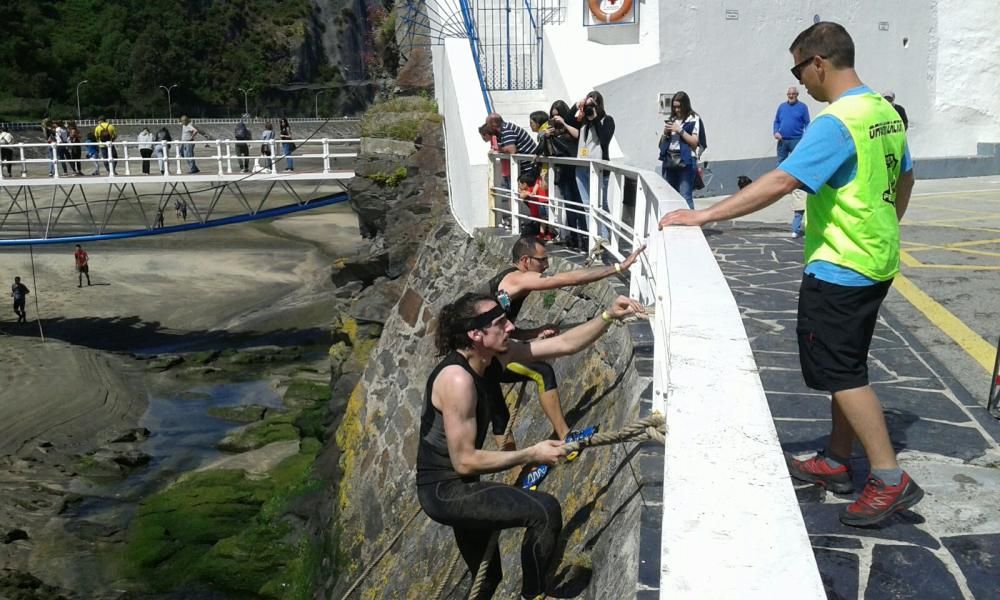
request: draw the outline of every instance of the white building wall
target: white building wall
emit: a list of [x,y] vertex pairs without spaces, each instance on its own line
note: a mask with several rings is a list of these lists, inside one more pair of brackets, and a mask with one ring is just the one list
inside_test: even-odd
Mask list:
[[[793,62],[787,48],[798,33],[813,23],[815,17],[843,23],[856,42],[856,67],[863,81],[878,91],[893,89],[910,116],[910,149],[915,157],[976,154],[976,143],[1000,140],[1000,11],[993,0],[918,2],[910,0],[774,0],[770,2],[743,0],[706,0],[664,3],[642,2],[636,44],[605,44],[594,42],[595,30],[581,27],[583,3],[570,0],[567,22],[546,29],[545,94],[551,98],[575,99],[592,89],[600,90],[617,125],[616,140],[625,161],[636,166],[656,168],[657,142],[664,122],[657,105],[658,93],[684,90],[691,96],[694,107],[705,120],[710,150],[707,156],[712,161],[774,157],[775,151],[771,128],[775,111],[789,85],[798,85],[789,72]],[[800,88],[812,115],[823,109]],[[727,11],[738,11],[738,20],[727,19]]]

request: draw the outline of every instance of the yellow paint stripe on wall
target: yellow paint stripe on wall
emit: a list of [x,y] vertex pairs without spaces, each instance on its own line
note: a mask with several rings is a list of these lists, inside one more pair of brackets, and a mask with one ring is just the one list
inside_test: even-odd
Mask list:
[[893,287],[898,291],[916,308],[922,313],[937,327],[954,341],[989,373],[993,372],[995,356],[995,348],[944,307],[920,289],[911,281],[900,273],[894,280]]

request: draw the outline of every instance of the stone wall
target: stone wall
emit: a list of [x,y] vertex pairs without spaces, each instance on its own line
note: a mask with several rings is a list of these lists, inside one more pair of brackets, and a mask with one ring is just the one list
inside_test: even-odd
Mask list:
[[[402,534],[359,585],[360,598],[430,598],[439,584],[444,584],[444,597],[459,598],[468,593],[470,577],[462,562],[448,582],[442,582],[457,552],[451,531],[419,514],[406,526],[417,509],[414,474],[419,423],[427,374],[438,361],[432,340],[440,307],[466,291],[478,288],[507,263],[513,238],[500,236],[497,232],[480,232],[471,239],[445,214],[423,243],[398,303],[390,314],[361,379],[351,395],[336,440],[341,452],[342,477],[337,504],[340,552],[336,584],[328,580],[327,597],[339,598],[402,529]],[[622,597],[622,590],[636,590],[639,551],[638,534],[643,498],[640,447],[628,444],[589,449],[571,464],[558,466],[541,487],[562,501],[565,548],[557,574],[558,589],[564,597],[603,598]],[[613,327],[588,351],[555,361],[564,410],[571,427],[599,423],[604,431],[616,430],[639,417],[639,395],[646,382],[637,373],[636,364],[649,358],[637,358],[628,327]],[[618,293],[608,282],[599,282],[567,292],[535,293],[524,305],[521,324],[556,322],[565,327],[592,317]],[[520,385],[508,388],[508,403],[514,405],[523,393],[514,427],[515,440],[523,447],[551,435],[551,427],[542,413],[533,384],[523,391]],[[519,550],[521,529],[500,535],[505,577],[497,598],[516,597],[520,588]],[[574,267],[554,252],[553,270]]]

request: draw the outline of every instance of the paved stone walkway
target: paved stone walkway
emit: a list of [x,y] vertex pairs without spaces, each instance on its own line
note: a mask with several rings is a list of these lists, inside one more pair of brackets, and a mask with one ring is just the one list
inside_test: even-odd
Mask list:
[[[890,434],[902,464],[927,493],[915,510],[898,514],[877,528],[850,528],[838,522],[839,511],[855,497],[832,494],[809,484],[795,489],[829,598],[878,600],[918,598],[924,600],[960,598],[993,599],[1000,597],[1000,425],[907,330],[905,325],[883,305],[870,352],[870,378],[885,408]],[[784,226],[740,222],[704,230],[739,305],[783,448],[797,456],[825,447],[829,426],[829,397],[806,387],[800,374],[795,333],[797,297],[802,267],[802,240],[792,240]],[[852,460],[856,489],[861,490],[868,467],[858,448]]]

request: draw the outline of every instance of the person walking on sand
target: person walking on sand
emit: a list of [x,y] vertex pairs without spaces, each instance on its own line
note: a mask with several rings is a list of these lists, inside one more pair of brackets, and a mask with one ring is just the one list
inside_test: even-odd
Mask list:
[[18,316],[17,323],[26,323],[26,297],[30,292],[28,288],[22,283],[20,277],[16,275],[12,287],[11,295],[13,298],[13,307],[15,314]]
[[89,275],[89,254],[78,244],[74,253],[76,269],[78,273],[78,287],[82,287],[82,282],[85,275],[86,277],[88,286],[91,286],[91,281]]
[[854,491],[850,459],[855,439],[861,442],[871,468],[860,496],[844,507],[839,520],[849,526],[873,526],[917,504],[925,493],[899,465],[878,396],[869,383],[868,356],[880,306],[900,269],[900,221],[905,214],[915,180],[904,125],[895,108],[862,82],[855,70],[855,46],[848,32],[839,23],[819,22],[800,33],[790,47],[793,75],[817,101],[829,103],[805,131],[799,144],[779,166],[732,196],[706,209],[673,211],[660,219],[660,227],[728,220],[755,212],[801,186],[808,192],[803,276],[799,291],[797,333],[800,363],[806,386],[831,394],[831,430],[825,449],[808,458],[787,458],[791,476],[844,495]]

